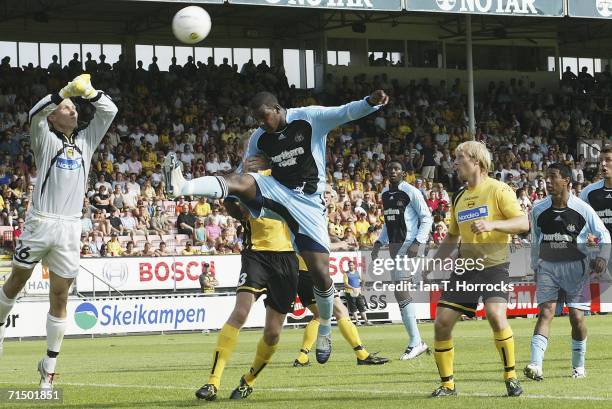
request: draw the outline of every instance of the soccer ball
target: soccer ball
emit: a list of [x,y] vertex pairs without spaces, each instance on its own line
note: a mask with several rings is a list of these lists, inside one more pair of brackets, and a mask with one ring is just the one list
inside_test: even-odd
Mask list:
[[187,44],[194,44],[199,42],[206,38],[210,31],[211,27],[211,22],[210,15],[203,8],[196,6],[189,6],[182,9],[175,14],[172,23],[172,28],[174,36],[180,41]]

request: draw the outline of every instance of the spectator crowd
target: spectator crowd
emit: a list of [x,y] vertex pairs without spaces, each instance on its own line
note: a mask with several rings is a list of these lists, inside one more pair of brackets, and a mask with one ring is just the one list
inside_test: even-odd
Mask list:
[[[251,61],[242,67],[190,60],[182,67],[174,61],[168,72],[160,71],[154,58],[145,71],[142,60],[134,70],[121,58],[111,66],[101,55],[98,62],[88,54],[84,69],[91,74],[94,86],[110,95],[119,107],[119,114],[96,152],[89,177],[89,185],[82,212],[82,256],[148,256],[237,253],[241,250],[243,229],[239,222],[228,216],[221,201],[190,197],[169,200],[164,194],[161,164],[166,152],[176,152],[183,163],[186,178],[233,173],[242,159],[245,142],[257,125],[247,106],[251,96],[264,89],[275,93],[284,106],[337,105],[366,96],[374,89],[383,89],[392,97],[389,106],[375,114],[339,128],[328,135],[327,164],[328,185],[325,194],[332,248],[340,251],[371,248],[382,227],[381,191],[389,184],[384,165],[390,160],[399,160],[405,168],[405,181],[416,186],[422,193],[435,219],[429,241],[435,246],[445,238],[452,195],[461,185],[453,168],[453,150],[458,144],[471,138],[467,128],[465,87],[461,80],[432,84],[427,78],[402,85],[385,75],[326,78],[320,93],[290,87],[282,68]],[[573,190],[578,193],[596,174],[576,147],[580,138],[607,140],[612,136],[611,74],[608,66],[594,77],[585,72],[575,75],[566,70],[557,91],[539,89],[536,84],[517,79],[493,83],[477,95],[475,139],[485,143],[494,156],[491,176],[509,184],[516,192],[519,203],[528,212],[534,201],[547,196],[543,175],[551,162],[566,162],[573,170]],[[65,68],[55,61],[45,68],[36,67],[14,68],[6,56],[0,65],[0,224],[4,230],[5,245],[19,238],[35,184],[42,178],[30,150],[28,111],[44,95],[57,90],[83,70],[77,54]],[[87,122],[93,113],[90,103],[77,101],[81,122]]]

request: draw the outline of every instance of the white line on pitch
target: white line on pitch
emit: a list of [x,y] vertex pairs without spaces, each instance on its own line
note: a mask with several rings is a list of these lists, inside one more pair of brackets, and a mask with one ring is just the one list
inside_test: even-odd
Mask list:
[[[414,391],[376,390],[357,390],[345,388],[318,388],[314,387],[308,388],[269,388],[263,387],[255,389],[258,391],[283,392],[340,392],[367,394],[395,394],[415,396],[428,396],[430,392]],[[194,387],[159,385],[108,384],[68,382],[60,382],[57,387],[64,385],[70,386],[109,388],[157,389],[176,390],[194,390]],[[520,398],[533,399],[562,400],[610,401],[612,401],[612,397],[574,396],[552,395],[531,395],[527,394]],[[486,397],[490,398],[501,397],[505,395],[481,393],[465,393],[463,392],[458,395],[461,397]],[[0,381],[0,384],[15,384],[12,382]],[[37,384],[37,382],[32,382],[32,384]]]

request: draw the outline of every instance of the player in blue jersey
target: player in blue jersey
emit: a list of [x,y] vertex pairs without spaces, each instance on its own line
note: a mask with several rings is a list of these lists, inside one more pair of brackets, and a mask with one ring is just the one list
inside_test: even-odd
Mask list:
[[[402,164],[396,161],[391,161],[387,167],[390,186],[382,191],[383,213],[385,222],[381,233],[372,250],[372,259],[378,258],[379,250],[383,244],[388,244],[390,256],[393,259],[406,256],[413,257],[423,252],[429,238],[433,221],[432,216],[421,192],[415,187],[403,181],[404,174]],[[428,345],[422,341],[417,325],[416,309],[410,294],[406,291],[395,290],[395,294],[401,313],[403,323],[410,338],[408,345],[399,360],[411,360],[428,351]],[[394,270],[392,278],[394,282],[405,281],[412,281],[413,272]]]
[[270,160],[272,172],[271,176],[265,176],[255,173],[241,174],[237,173],[229,176],[207,176],[189,181],[184,180],[179,162],[174,154],[167,155],[164,165],[167,193],[170,197],[184,195],[198,195],[217,199],[235,195],[247,206],[254,217],[260,217],[264,208],[272,210],[286,221],[292,233],[294,244],[306,263],[314,284],[315,295],[321,318],[316,345],[316,356],[319,363],[326,363],[331,353],[331,321],[333,306],[334,286],[329,274],[329,240],[326,217],[326,208],[323,197],[326,183],[325,156],[327,133],[340,125],[366,116],[376,111],[390,100],[383,90],[378,90],[362,100],[335,107],[310,106],[301,108],[287,109],[281,106],[275,96],[268,92],[259,92],[251,102],[251,108],[260,126],[251,136],[245,158],[263,154]]
[[[587,331],[584,311],[590,310],[590,273],[601,274],[605,269],[609,258],[610,235],[606,227],[593,208],[570,193],[569,187],[572,175],[569,166],[555,162],[547,168],[547,189],[550,195],[536,204],[532,212],[533,239],[531,265],[536,275],[536,296],[539,310],[538,318],[531,343],[531,361],[523,371],[528,378],[539,381],[543,379],[542,365],[545,351],[547,347],[551,323],[554,316],[559,291],[564,290],[565,300],[569,308],[569,317],[572,329],[572,378],[582,378],[586,377],[585,360],[587,340]],[[593,235],[598,241],[589,240]]]

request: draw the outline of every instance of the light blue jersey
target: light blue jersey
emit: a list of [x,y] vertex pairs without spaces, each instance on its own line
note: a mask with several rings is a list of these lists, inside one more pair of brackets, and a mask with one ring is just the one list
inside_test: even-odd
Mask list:
[[270,177],[255,173],[249,173],[257,182],[257,199],[246,204],[254,217],[262,217],[262,208],[269,209],[281,216],[287,223],[293,235],[294,243],[298,251],[329,252],[329,239],[326,216],[326,207],[323,198],[326,183],[325,162],[326,142],[328,132],[341,125],[368,115],[378,110],[381,106],[369,106],[367,98],[337,107],[328,107],[312,106],[287,110],[286,127],[278,132],[267,133],[261,127],[253,133],[250,139],[245,157],[262,154],[270,159],[272,172]]

